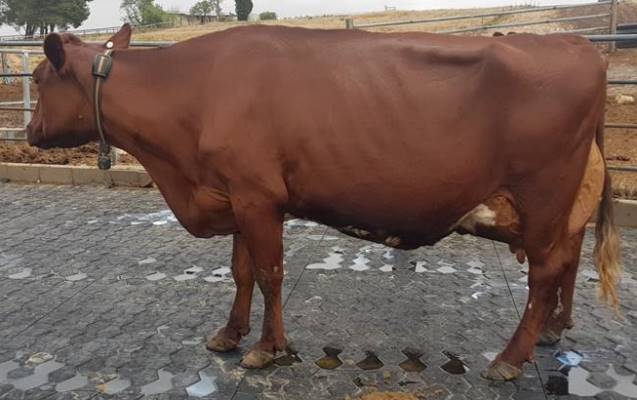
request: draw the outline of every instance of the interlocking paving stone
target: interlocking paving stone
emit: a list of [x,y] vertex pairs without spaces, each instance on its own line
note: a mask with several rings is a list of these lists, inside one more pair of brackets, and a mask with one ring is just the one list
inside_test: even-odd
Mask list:
[[[394,391],[409,391],[430,399],[541,399],[545,397],[532,365],[525,366],[523,378],[514,383],[492,384],[481,379],[478,372],[503,348],[518,322],[497,258],[501,259],[518,308],[525,307],[527,266],[518,264],[505,246],[469,236],[451,236],[434,247],[405,252],[352,239],[323,226],[302,220],[287,221],[285,230],[286,272],[284,291],[286,330],[302,362],[281,362],[263,371],[244,371],[239,365],[241,355],[259,338],[263,304],[260,294],[255,292],[251,331],[239,351],[227,354],[212,354],[205,349],[206,338],[225,325],[235,291],[230,272],[231,238],[219,237],[203,241],[191,237],[180,227],[156,191],[85,187],[27,186],[0,183],[0,399],[136,399],[153,392],[152,399],[183,399],[190,395],[208,399],[341,399],[373,387]],[[587,234],[575,299],[575,327],[557,347],[535,351],[544,382],[566,382],[567,390],[601,399],[637,398],[637,266],[637,230],[622,230],[625,273],[620,289],[624,319],[615,319],[611,311],[596,302],[596,274],[591,259],[593,236]],[[557,370],[560,366],[552,353],[577,349],[585,358],[567,377]],[[321,369],[315,363],[326,356],[324,347],[341,349],[335,370]],[[449,354],[457,356],[466,370],[464,374],[453,375],[440,368],[450,362]],[[37,366],[26,362],[36,353],[48,353],[54,358]],[[406,350],[421,357],[407,364]],[[362,365],[377,368],[366,371],[356,364]],[[559,399],[580,398],[570,394]]]

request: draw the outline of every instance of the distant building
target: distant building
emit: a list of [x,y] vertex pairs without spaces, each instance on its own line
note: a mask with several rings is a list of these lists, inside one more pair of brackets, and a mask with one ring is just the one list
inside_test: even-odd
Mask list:
[[236,19],[236,16],[232,14],[220,16],[222,17],[218,19],[217,15],[199,16],[183,13],[170,13],[171,18],[176,25],[193,25],[202,24],[221,21],[232,21]]

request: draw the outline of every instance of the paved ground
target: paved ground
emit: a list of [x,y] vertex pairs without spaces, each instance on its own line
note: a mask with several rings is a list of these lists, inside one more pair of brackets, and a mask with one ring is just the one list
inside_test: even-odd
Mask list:
[[[204,339],[225,323],[234,291],[229,272],[230,239],[195,240],[174,221],[157,192],[0,184],[0,399],[180,399],[189,396],[213,399],[342,399],[373,387],[417,393],[424,399],[544,399],[534,366],[528,366],[519,382],[494,385],[482,380],[478,374],[495,352],[501,349],[516,325],[517,318],[498,263],[501,258],[518,304],[523,304],[526,293],[524,268],[516,264],[505,247],[484,240],[454,236],[434,247],[411,252],[398,252],[345,237],[325,227],[297,220],[286,223],[287,264],[285,321],[302,363],[284,359],[266,371],[246,372],[237,365],[242,352],[221,356],[205,351]],[[576,326],[558,348],[543,350],[537,355],[544,383],[549,383],[549,398],[567,392],[604,399],[637,398],[637,237],[634,231],[623,231],[626,272],[621,289],[624,319],[619,321],[595,301],[595,275],[590,259],[592,240],[587,238],[576,298]],[[582,352],[584,360],[565,377],[553,353],[557,350]],[[320,368],[325,346],[339,349],[343,364],[332,371]],[[262,305],[258,296],[252,332],[245,344],[251,344],[258,338]],[[405,348],[424,354],[419,360],[405,363]]]

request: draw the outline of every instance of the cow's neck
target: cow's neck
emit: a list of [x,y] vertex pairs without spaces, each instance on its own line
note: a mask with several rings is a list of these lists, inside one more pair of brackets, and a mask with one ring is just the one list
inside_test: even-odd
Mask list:
[[[106,135],[109,142],[133,155],[141,161],[147,169],[172,167],[181,171],[193,170],[191,163],[195,160],[197,138],[199,134],[187,121],[191,99],[179,98],[178,93],[183,91],[183,84],[164,66],[175,65],[174,57],[179,56],[166,49],[154,49],[152,50],[134,50],[117,52],[114,57],[114,69],[103,87],[102,102],[102,113]],[[180,63],[180,69],[187,67]]]

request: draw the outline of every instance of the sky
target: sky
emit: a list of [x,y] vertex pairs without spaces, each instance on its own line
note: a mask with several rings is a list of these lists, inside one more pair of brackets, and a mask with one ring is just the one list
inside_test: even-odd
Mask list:
[[[366,12],[383,11],[385,6],[395,7],[400,10],[418,10],[427,9],[485,7],[527,4],[531,3],[535,5],[570,4],[592,2],[590,0],[475,0],[253,0],[255,14],[264,11],[275,11],[280,17],[289,17],[307,15],[340,14],[352,14]],[[119,8],[120,0],[92,0],[91,5],[91,14],[89,18],[84,24],[83,28],[95,28],[115,26],[122,24],[122,16]],[[179,10],[183,12],[188,12],[190,8],[198,0],[155,0],[167,10]],[[234,11],[234,0],[223,0],[222,6],[226,12]],[[0,29],[0,35],[10,35],[16,32],[10,27],[3,25]]]

